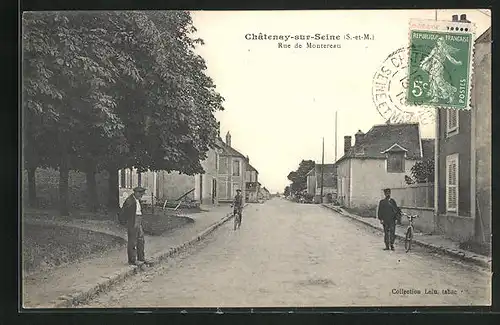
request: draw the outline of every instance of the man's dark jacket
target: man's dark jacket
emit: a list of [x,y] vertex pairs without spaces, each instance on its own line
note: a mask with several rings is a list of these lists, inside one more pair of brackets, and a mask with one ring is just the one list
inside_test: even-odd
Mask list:
[[397,205],[394,199],[390,198],[388,201],[385,197],[384,199],[380,200],[377,211],[377,215],[378,219],[382,220],[385,222],[393,222],[395,221],[397,217],[401,212],[400,208]]
[[[120,224],[125,225],[129,227],[133,227],[135,225],[136,207],[136,199],[132,193],[125,201],[120,212],[118,217]],[[142,205],[141,207],[141,212],[142,210]]]
[[234,199],[234,202],[233,203],[235,208],[238,207],[236,208],[241,208],[242,206],[242,198],[241,194],[237,194]]

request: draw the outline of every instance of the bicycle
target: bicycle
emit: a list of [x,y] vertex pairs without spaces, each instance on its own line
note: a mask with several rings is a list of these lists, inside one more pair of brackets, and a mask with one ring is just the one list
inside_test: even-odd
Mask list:
[[411,215],[404,213],[401,214],[405,216],[408,218],[409,222],[405,235],[405,248],[406,252],[409,252],[411,249],[414,232],[413,219],[417,218],[419,216],[417,215]]
[[236,209],[233,209],[234,225],[234,230],[239,229],[241,226],[242,213],[240,208],[237,213]]

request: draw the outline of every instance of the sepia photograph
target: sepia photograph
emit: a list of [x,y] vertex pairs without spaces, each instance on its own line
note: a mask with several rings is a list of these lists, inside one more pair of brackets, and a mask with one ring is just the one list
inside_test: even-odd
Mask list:
[[23,11],[21,24],[22,142],[19,287],[22,310],[59,309],[168,308],[183,312],[192,308],[244,309],[314,307],[449,307],[492,306],[491,199],[491,11],[487,9],[388,9],[370,10],[187,11],[183,10],[115,11]]

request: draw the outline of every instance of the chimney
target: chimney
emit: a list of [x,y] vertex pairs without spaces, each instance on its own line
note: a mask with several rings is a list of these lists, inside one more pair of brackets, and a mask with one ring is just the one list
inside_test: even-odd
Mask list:
[[452,15],[452,22],[458,22],[458,15]]
[[364,134],[361,130],[357,130],[359,131],[355,134],[355,145],[361,144],[360,143],[360,142],[362,138],[364,135]]
[[249,164],[249,156],[247,154],[246,159]]
[[226,135],[226,144],[231,147],[231,136],[229,130]]
[[350,136],[344,136],[344,153],[347,153],[351,147],[351,144],[352,140],[351,142],[352,137]]
[[468,21],[467,18],[466,14],[461,14],[460,17],[460,22],[465,23],[470,23],[469,19]]

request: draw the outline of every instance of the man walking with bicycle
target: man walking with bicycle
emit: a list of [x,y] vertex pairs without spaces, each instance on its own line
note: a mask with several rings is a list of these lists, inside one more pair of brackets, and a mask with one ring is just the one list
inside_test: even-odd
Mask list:
[[377,208],[376,216],[380,221],[383,226],[384,230],[384,238],[385,246],[384,250],[394,250],[395,232],[396,225],[396,221],[401,214],[401,210],[397,205],[394,199],[390,198],[391,190],[387,188],[384,191],[385,198],[379,201]]

